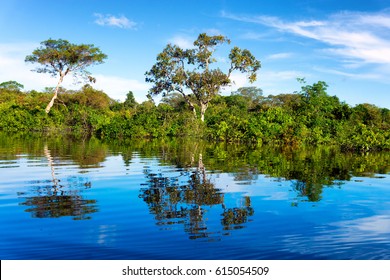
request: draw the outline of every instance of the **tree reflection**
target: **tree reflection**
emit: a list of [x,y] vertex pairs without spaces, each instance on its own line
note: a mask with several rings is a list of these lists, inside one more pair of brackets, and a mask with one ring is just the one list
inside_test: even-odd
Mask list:
[[244,206],[242,207],[228,208],[223,207],[224,211],[222,215],[223,219],[221,220],[224,230],[236,229],[243,228],[242,224],[248,222],[248,217],[252,216],[254,214],[254,210],[251,206],[251,200],[249,196],[245,196],[243,200],[244,200]]
[[53,158],[49,149],[48,148],[47,144],[45,144],[44,147],[44,154],[47,160],[51,170],[52,181],[54,185],[52,186],[55,188],[57,188],[59,183],[59,180],[56,178],[55,173]]
[[292,189],[297,192],[299,200],[303,201],[316,202],[320,201],[322,197],[323,188],[343,184],[343,181],[348,181],[353,177],[349,170],[349,166],[343,166],[348,162],[341,161],[332,151],[328,153],[322,153],[306,154],[302,153],[296,154],[292,154],[290,168],[286,170],[281,170],[281,175],[292,182]]
[[62,193],[59,195],[45,195],[41,196],[25,197],[26,201],[19,204],[30,207],[24,211],[31,213],[33,218],[56,218],[66,216],[71,216],[75,220],[83,220],[92,218],[88,215],[97,211],[95,205],[97,200],[87,200],[82,198],[82,196],[74,194],[66,194]]
[[[161,223],[176,223],[180,220],[187,227],[189,232],[194,231],[185,223],[191,219],[199,222],[197,228],[203,228],[201,221],[208,221],[203,218],[198,221],[196,217],[205,217],[211,206],[219,205],[227,217],[246,215],[236,211],[231,213],[223,209],[223,195],[208,178],[210,173],[224,173],[234,176],[235,185],[254,184],[263,175],[271,177],[275,180],[289,182],[289,189],[295,192],[294,202],[317,202],[324,198],[323,190],[327,187],[339,186],[355,177],[378,177],[378,174],[390,174],[390,152],[374,153],[345,153],[334,147],[327,147],[294,149],[290,147],[245,145],[221,143],[212,143],[182,138],[156,140],[150,139],[146,141],[129,139],[125,143],[110,139],[110,143],[104,143],[94,138],[83,141],[77,141],[68,137],[43,137],[37,134],[18,136],[0,132],[0,159],[17,161],[21,155],[28,155],[29,160],[45,156],[50,163],[46,148],[50,147],[50,153],[53,163],[50,167],[52,173],[53,185],[58,187],[57,195],[66,195],[70,187],[65,184],[61,188],[61,182],[55,183],[56,173],[52,169],[60,159],[63,166],[65,163],[76,164],[84,174],[90,168],[94,169],[100,167],[109,154],[122,155],[125,166],[130,170],[134,156],[144,159],[158,158],[161,166],[174,166],[182,171],[180,179],[185,178],[185,182],[178,183],[177,179],[158,171],[144,170],[148,181],[141,195],[149,205],[152,212]],[[85,182],[74,188],[80,190],[85,187]],[[209,173],[205,172],[206,165]]]
[[[246,204],[240,208],[227,208],[224,203],[224,196],[220,189],[216,188],[215,185],[207,175],[203,161],[202,155],[200,153],[197,167],[194,169],[189,168],[181,173],[178,177],[166,177],[161,173],[155,174],[148,168],[144,169],[145,174],[148,179],[148,184],[140,190],[140,196],[148,205],[151,214],[155,216],[158,225],[166,227],[170,227],[180,224],[184,224],[184,229],[188,234],[190,239],[206,238],[210,239],[215,239],[216,232],[211,231],[207,224],[208,220],[207,213],[211,207],[217,205],[221,206],[222,211],[222,215],[221,223],[224,230],[228,230],[237,229],[249,220],[246,217],[254,215],[254,210],[250,206],[250,197],[245,198]],[[188,179],[187,183],[183,185],[179,184],[179,178],[184,177]]]
[[65,185],[56,177],[54,159],[51,155],[51,152],[48,148],[47,143],[44,146],[44,153],[51,171],[51,175],[52,179],[44,182],[36,182],[39,186],[35,186],[29,193],[19,193],[19,196],[26,200],[19,205],[30,207],[24,211],[31,213],[33,218],[56,218],[66,216],[70,216],[77,220],[91,219],[90,214],[97,212],[96,204],[96,200],[90,199],[85,199],[81,196],[81,192],[85,189],[91,188],[91,182],[81,177],[69,177]]
[[319,184],[313,184],[312,182],[298,181],[300,180],[293,182],[292,185],[293,189],[298,192],[298,196],[301,197],[306,197],[308,201],[312,202],[316,202],[320,201],[322,197],[322,193],[323,185]]

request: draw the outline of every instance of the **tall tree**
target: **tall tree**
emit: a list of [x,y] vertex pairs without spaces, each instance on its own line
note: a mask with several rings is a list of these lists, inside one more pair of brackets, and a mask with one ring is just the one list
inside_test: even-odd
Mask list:
[[34,70],[39,73],[48,73],[55,77],[59,77],[58,83],[55,90],[52,98],[45,110],[48,114],[55,100],[58,96],[58,90],[64,78],[67,74],[71,73],[76,77],[81,77],[90,81],[91,82],[95,82],[95,80],[86,69],[89,66],[102,63],[107,57],[100,49],[91,44],[79,44],[79,45],[70,43],[66,40],[60,39],[56,40],[52,39],[48,39],[48,40],[41,42],[41,46],[33,51],[32,55],[26,56],[25,61],[28,62],[41,64],[42,66]]
[[152,66],[151,70],[146,72],[146,81],[154,84],[149,93],[152,95],[158,95],[162,93],[163,97],[172,92],[179,92],[184,98],[196,117],[197,115],[194,102],[196,102],[200,109],[201,120],[204,121],[205,112],[210,102],[220,91],[222,87],[230,85],[232,82],[230,78],[232,72],[237,70],[243,73],[247,73],[250,82],[256,81],[256,72],[261,66],[259,61],[248,50],[235,47],[231,50],[229,56],[230,62],[230,66],[225,74],[220,68],[211,68],[211,64],[217,61],[213,56],[217,46],[226,43],[230,44],[230,40],[221,35],[211,37],[202,32],[194,43],[194,49],[183,49],[176,45],[168,44],[162,52],[158,55],[156,64]]

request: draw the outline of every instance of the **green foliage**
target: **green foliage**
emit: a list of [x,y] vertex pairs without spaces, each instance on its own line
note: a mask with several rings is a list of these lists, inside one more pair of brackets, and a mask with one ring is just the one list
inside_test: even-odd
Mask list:
[[373,105],[369,104],[359,104],[353,109],[352,116],[355,121],[359,123],[362,123],[369,126],[374,126],[382,121],[382,113],[381,109]]
[[123,104],[124,108],[127,109],[135,108],[138,104],[135,99],[134,96],[133,92],[131,91],[129,91],[126,96],[126,99]]
[[234,105],[234,103],[240,104],[239,106],[243,109],[255,110],[259,105],[263,98],[262,96],[263,92],[262,89],[255,87],[242,87],[238,89],[238,90],[231,93],[232,100],[231,101],[231,105]]
[[48,39],[48,40],[41,42],[41,46],[33,51],[32,55],[26,56],[25,61],[32,63],[38,63],[42,65],[34,71],[41,73],[48,73],[55,77],[61,73],[67,74],[72,71],[75,74],[81,74],[85,76],[89,75],[85,68],[94,64],[103,63],[101,62],[108,57],[100,51],[100,49],[91,44],[78,44],[80,45],[73,44],[66,40],[60,39],[56,40],[52,39]]
[[63,95],[62,100],[63,98],[66,105],[77,104],[95,109],[100,110],[109,110],[110,106],[113,102],[107,94],[102,91],[95,89],[88,84],[83,86],[81,90],[74,93],[66,94],[66,96]]
[[0,89],[0,130],[7,131],[70,132],[82,137],[94,135],[102,139],[122,139],[180,137],[193,137],[197,139],[208,139],[213,141],[253,143],[260,146],[267,145],[290,147],[305,147],[325,145],[338,146],[345,151],[351,150],[365,152],[379,150],[390,150],[390,110],[363,103],[351,108],[326,92],[326,84],[319,82],[312,85],[305,85],[299,94],[285,94],[263,97],[260,89],[252,87],[240,89],[228,96],[216,96],[210,103],[209,110],[204,122],[194,118],[192,112],[186,109],[187,104],[184,97],[179,93],[172,93],[164,97],[157,106],[151,99],[140,104],[135,101],[133,92],[129,92],[126,101],[122,103],[113,101],[103,92],[87,85],[78,90],[67,90],[59,87],[60,97],[49,115],[45,114],[45,105],[49,100],[53,89],[48,88],[43,92],[32,91],[23,93]]
[[4,82],[0,83],[0,89],[9,91],[14,92],[21,92],[23,90],[24,86],[21,84],[15,81],[6,81],[8,82]]
[[261,112],[255,115],[250,119],[249,128],[249,134],[252,139],[256,139],[256,141],[261,143],[278,144],[286,144],[293,140],[292,138],[292,134],[294,127],[294,121],[292,116],[286,113],[285,109],[278,107],[273,107],[275,108],[270,108],[264,112]]

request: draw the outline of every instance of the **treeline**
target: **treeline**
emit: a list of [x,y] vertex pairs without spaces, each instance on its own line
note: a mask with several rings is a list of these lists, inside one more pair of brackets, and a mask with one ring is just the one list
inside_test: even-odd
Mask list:
[[128,93],[125,102],[114,101],[105,93],[87,85],[76,91],[60,88],[58,98],[49,114],[45,114],[45,108],[52,96],[54,88],[49,88],[42,92],[32,91],[23,91],[23,86],[15,82],[12,81],[0,84],[0,130],[7,132],[39,132],[50,133],[69,132],[77,136],[92,135],[102,139],[182,137],[187,136],[201,138],[214,141],[247,142],[259,145],[265,144],[291,146],[337,145],[346,150],[368,151],[373,150],[390,150],[390,110],[369,104],[362,104],[352,107],[333,96],[327,95],[327,86],[325,82],[320,81],[311,85],[304,84],[298,93],[263,96],[261,89],[254,87],[241,88],[228,96],[216,96],[211,101],[204,122],[195,118],[181,94],[172,94],[165,97],[157,104],[151,99],[141,103],[137,103],[132,92]]

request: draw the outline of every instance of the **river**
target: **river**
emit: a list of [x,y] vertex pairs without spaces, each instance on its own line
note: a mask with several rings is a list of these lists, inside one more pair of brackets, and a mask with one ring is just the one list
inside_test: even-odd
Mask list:
[[385,152],[360,154],[343,153],[331,147],[294,149],[275,147],[260,147],[221,143],[210,143],[188,139],[164,140],[137,140],[102,142],[96,139],[73,140],[67,137],[20,136],[0,134],[0,259],[167,259],[286,259],[290,260],[311,259],[390,259],[390,154]]

